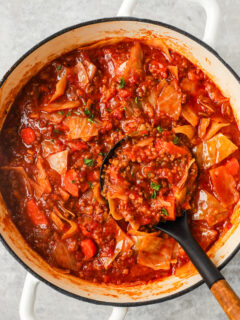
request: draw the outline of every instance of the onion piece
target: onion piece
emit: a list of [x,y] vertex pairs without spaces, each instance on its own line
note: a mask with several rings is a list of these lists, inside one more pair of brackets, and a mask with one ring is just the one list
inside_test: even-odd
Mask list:
[[176,133],[181,133],[187,136],[189,139],[190,141],[194,136],[195,132],[195,128],[191,125],[182,125],[184,126],[180,126],[173,128],[173,131]]
[[57,216],[61,219],[67,222],[70,226],[70,227],[62,236],[62,238],[63,240],[67,238],[71,237],[77,232],[78,228],[77,223],[68,219],[64,217],[56,207],[54,207],[54,211]]
[[44,189],[44,193],[51,193],[52,189],[45,170],[43,166],[43,160],[40,158],[39,157],[36,164],[37,172],[36,177],[37,183],[43,187]]
[[101,204],[105,204],[106,203],[104,199],[101,194],[100,188],[100,184],[99,183],[95,183],[97,184],[94,184],[93,189],[93,194],[97,202]]
[[211,118],[201,118],[200,121],[198,128],[198,136],[202,139],[203,139],[206,133],[206,131],[209,125],[211,120],[209,119]]
[[57,102],[51,103],[45,106],[43,106],[41,107],[41,111],[50,112],[50,113],[56,111],[60,110],[71,109],[76,108],[80,106],[80,101],[68,101],[66,102]]
[[194,127],[196,127],[198,123],[199,119],[198,115],[192,110],[191,106],[187,105],[185,105],[182,109],[182,115],[184,119],[188,122]]
[[65,73],[62,78],[59,80],[58,81],[56,85],[56,88],[55,92],[51,98],[49,102],[50,102],[50,103],[58,98],[64,94],[66,88],[67,82],[67,76]]
[[211,121],[211,125],[204,139],[204,140],[208,140],[214,136],[218,131],[225,127],[231,125],[228,123],[222,123],[215,121]]

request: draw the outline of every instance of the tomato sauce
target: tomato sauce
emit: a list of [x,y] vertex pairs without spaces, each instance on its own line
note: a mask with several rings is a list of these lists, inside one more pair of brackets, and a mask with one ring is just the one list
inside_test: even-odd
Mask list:
[[[239,198],[239,158],[240,134],[229,101],[203,72],[184,57],[168,48],[162,40],[147,41],[134,39],[116,40],[111,39],[69,52],[46,66],[26,84],[17,97],[5,122],[1,135],[0,148],[1,174],[0,189],[13,221],[29,245],[35,250],[53,267],[92,282],[122,284],[134,284],[157,280],[174,273],[176,269],[188,261],[188,257],[180,246],[166,234],[149,230],[148,224],[155,223],[164,216],[174,218],[178,213],[175,201],[176,191],[171,185],[186,173],[188,178],[191,170],[186,172],[187,163],[185,158],[175,163],[172,154],[176,148],[186,148],[189,159],[194,159],[195,174],[191,191],[177,186],[187,200],[181,204],[181,209],[185,207],[189,213],[189,222],[194,235],[204,250],[208,250],[230,224],[230,217]],[[99,183],[99,169],[106,154],[115,143],[129,135],[141,141],[155,134],[160,139],[170,141],[175,148],[168,148],[167,159],[161,158],[159,167],[145,168],[146,179],[141,181],[146,196],[153,204],[162,193],[166,202],[153,208],[147,206],[148,217],[144,221],[144,210],[136,225],[121,213],[131,199],[128,190],[115,192],[114,202],[107,202],[101,193]],[[140,152],[148,152],[149,145],[145,145]],[[132,165],[133,177],[139,170]],[[136,188],[133,198],[140,196]],[[127,158],[131,162],[131,147]],[[133,216],[136,209],[131,207]],[[130,180],[131,174],[124,177]],[[167,197],[170,190],[172,198]],[[121,178],[117,184],[121,187]]]

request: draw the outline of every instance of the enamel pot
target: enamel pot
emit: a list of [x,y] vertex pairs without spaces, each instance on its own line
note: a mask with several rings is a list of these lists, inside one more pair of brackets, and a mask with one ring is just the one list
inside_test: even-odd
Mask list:
[[[169,47],[183,55],[200,68],[216,83],[225,96],[229,98],[236,117],[240,122],[240,85],[238,76],[213,49],[219,18],[219,11],[215,0],[198,0],[199,4],[203,6],[207,15],[207,21],[205,29],[204,42],[187,33],[174,27],[160,22],[129,17],[137,0],[125,0],[121,7],[117,18],[108,18],[85,22],[68,28],[56,33],[38,44],[20,58],[5,75],[1,83],[0,94],[0,129],[3,124],[7,114],[16,96],[26,82],[46,64],[65,53],[92,42],[111,37],[117,37],[152,38],[159,37],[163,38]],[[53,269],[35,252],[28,246],[11,220],[2,197],[0,197],[0,232],[2,241],[6,248],[28,271],[20,305],[20,319],[25,320],[31,320],[36,319],[33,313],[33,307],[37,285],[40,280],[55,289],[65,294],[78,299],[94,303],[115,306],[110,320],[124,319],[128,307],[156,303],[175,298],[199,286],[203,282],[200,276],[189,264],[185,268],[185,273],[181,272],[181,277],[171,276],[158,282],[133,286],[96,284],[87,282],[67,274],[63,274]],[[239,206],[237,205],[231,220],[233,227],[222,237],[218,240],[210,250],[209,255],[217,266],[222,267],[232,258],[239,248],[240,221]]]

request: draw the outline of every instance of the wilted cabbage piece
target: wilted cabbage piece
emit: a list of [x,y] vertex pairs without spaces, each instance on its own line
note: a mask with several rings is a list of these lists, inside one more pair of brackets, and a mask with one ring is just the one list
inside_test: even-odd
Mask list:
[[231,154],[237,150],[238,148],[233,142],[224,135],[220,133],[218,134],[212,138],[200,144],[193,148],[193,152],[195,155],[199,166],[205,169],[210,167],[220,162],[226,158]]
[[191,107],[192,106],[186,105],[182,108],[182,114],[181,114],[185,120],[191,124],[191,125],[195,127],[196,126],[197,126],[199,119],[198,115],[195,112]]
[[211,125],[204,139],[207,140],[213,137],[218,131],[227,126],[229,126],[230,123],[219,122],[217,121],[212,120],[211,123]]
[[76,108],[80,106],[80,102],[78,101],[68,101],[66,102],[54,102],[42,107],[41,108],[42,111],[51,112],[57,111],[60,110],[71,109]]
[[98,132],[100,128],[100,123],[96,120],[93,121],[95,122],[89,122],[89,119],[85,117],[73,116],[69,116],[64,120],[64,124],[69,128],[68,137],[68,139],[72,140],[73,139],[77,139],[81,138],[82,140],[87,141],[92,137],[98,135]]
[[109,217],[107,222],[105,223],[110,225],[111,229],[114,234],[115,241],[115,247],[114,251],[112,255],[106,254],[103,251],[100,255],[99,259],[103,265],[105,269],[108,269],[112,263],[119,254],[127,254],[127,252],[131,249],[134,244],[134,243],[130,237],[123,231],[113,219]]
[[201,139],[204,138],[205,135],[208,127],[210,123],[211,119],[210,121],[210,118],[201,118],[200,121],[198,128],[198,135]]
[[65,174],[67,170],[68,154],[68,150],[65,150],[48,156],[46,160],[47,160],[51,168],[58,172],[61,175]]
[[175,120],[178,120],[180,116],[181,112],[181,98],[182,96],[180,88],[178,88],[172,83],[170,83],[170,84],[164,87],[161,92],[157,100],[157,108],[156,110],[158,115],[166,115],[171,118]]
[[149,267],[155,270],[169,270],[173,251],[174,244],[174,240],[172,239],[163,239],[159,237],[150,236],[148,237],[142,237],[141,242],[139,247],[138,258],[137,262],[142,265]]
[[65,91],[67,83],[67,76],[65,73],[62,78],[59,80],[58,81],[56,85],[56,89],[55,92],[51,98],[50,101],[51,102],[55,100],[59,97],[63,95]]
[[195,128],[191,125],[182,125],[184,126],[180,126],[173,128],[173,131],[176,133],[181,133],[185,135],[191,140],[194,136],[195,132]]
[[212,195],[208,192],[204,190],[200,190],[198,197],[197,204],[197,210],[193,215],[193,220],[205,220],[207,221],[209,226],[212,226],[226,219],[226,218],[228,214],[226,208]]
[[227,170],[225,166],[220,166],[218,167],[210,170],[210,175],[213,187],[214,192],[216,196],[221,202],[225,207],[230,207],[238,201],[239,197],[239,193],[236,188],[236,182],[234,178]]

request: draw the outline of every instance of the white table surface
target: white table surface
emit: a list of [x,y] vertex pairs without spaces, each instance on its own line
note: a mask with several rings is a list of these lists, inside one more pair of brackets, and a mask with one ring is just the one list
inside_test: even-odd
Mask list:
[[[11,0],[0,0],[0,78],[18,58],[35,44],[57,31],[80,22],[103,17],[115,16],[120,5],[121,0]],[[226,317],[208,290],[205,284],[193,291],[172,301],[154,305],[135,308],[131,308],[126,319],[151,320],[157,319],[166,320],[180,320],[184,319],[199,320],[222,320]],[[111,307],[93,305],[64,296],[44,284],[40,284],[36,306],[36,312],[39,319],[46,320],[97,320],[106,319],[111,312]],[[179,27],[199,37],[202,35],[205,16],[203,10],[194,4],[190,4],[183,0],[140,0],[138,5],[134,11],[134,16],[162,21]],[[14,320],[19,319],[18,310],[19,301],[26,272],[14,259],[0,243],[0,320]],[[240,75],[240,0],[218,0],[221,8],[221,22],[216,50],[233,68]],[[240,293],[240,254],[239,252],[224,269],[223,273],[239,295]]]

